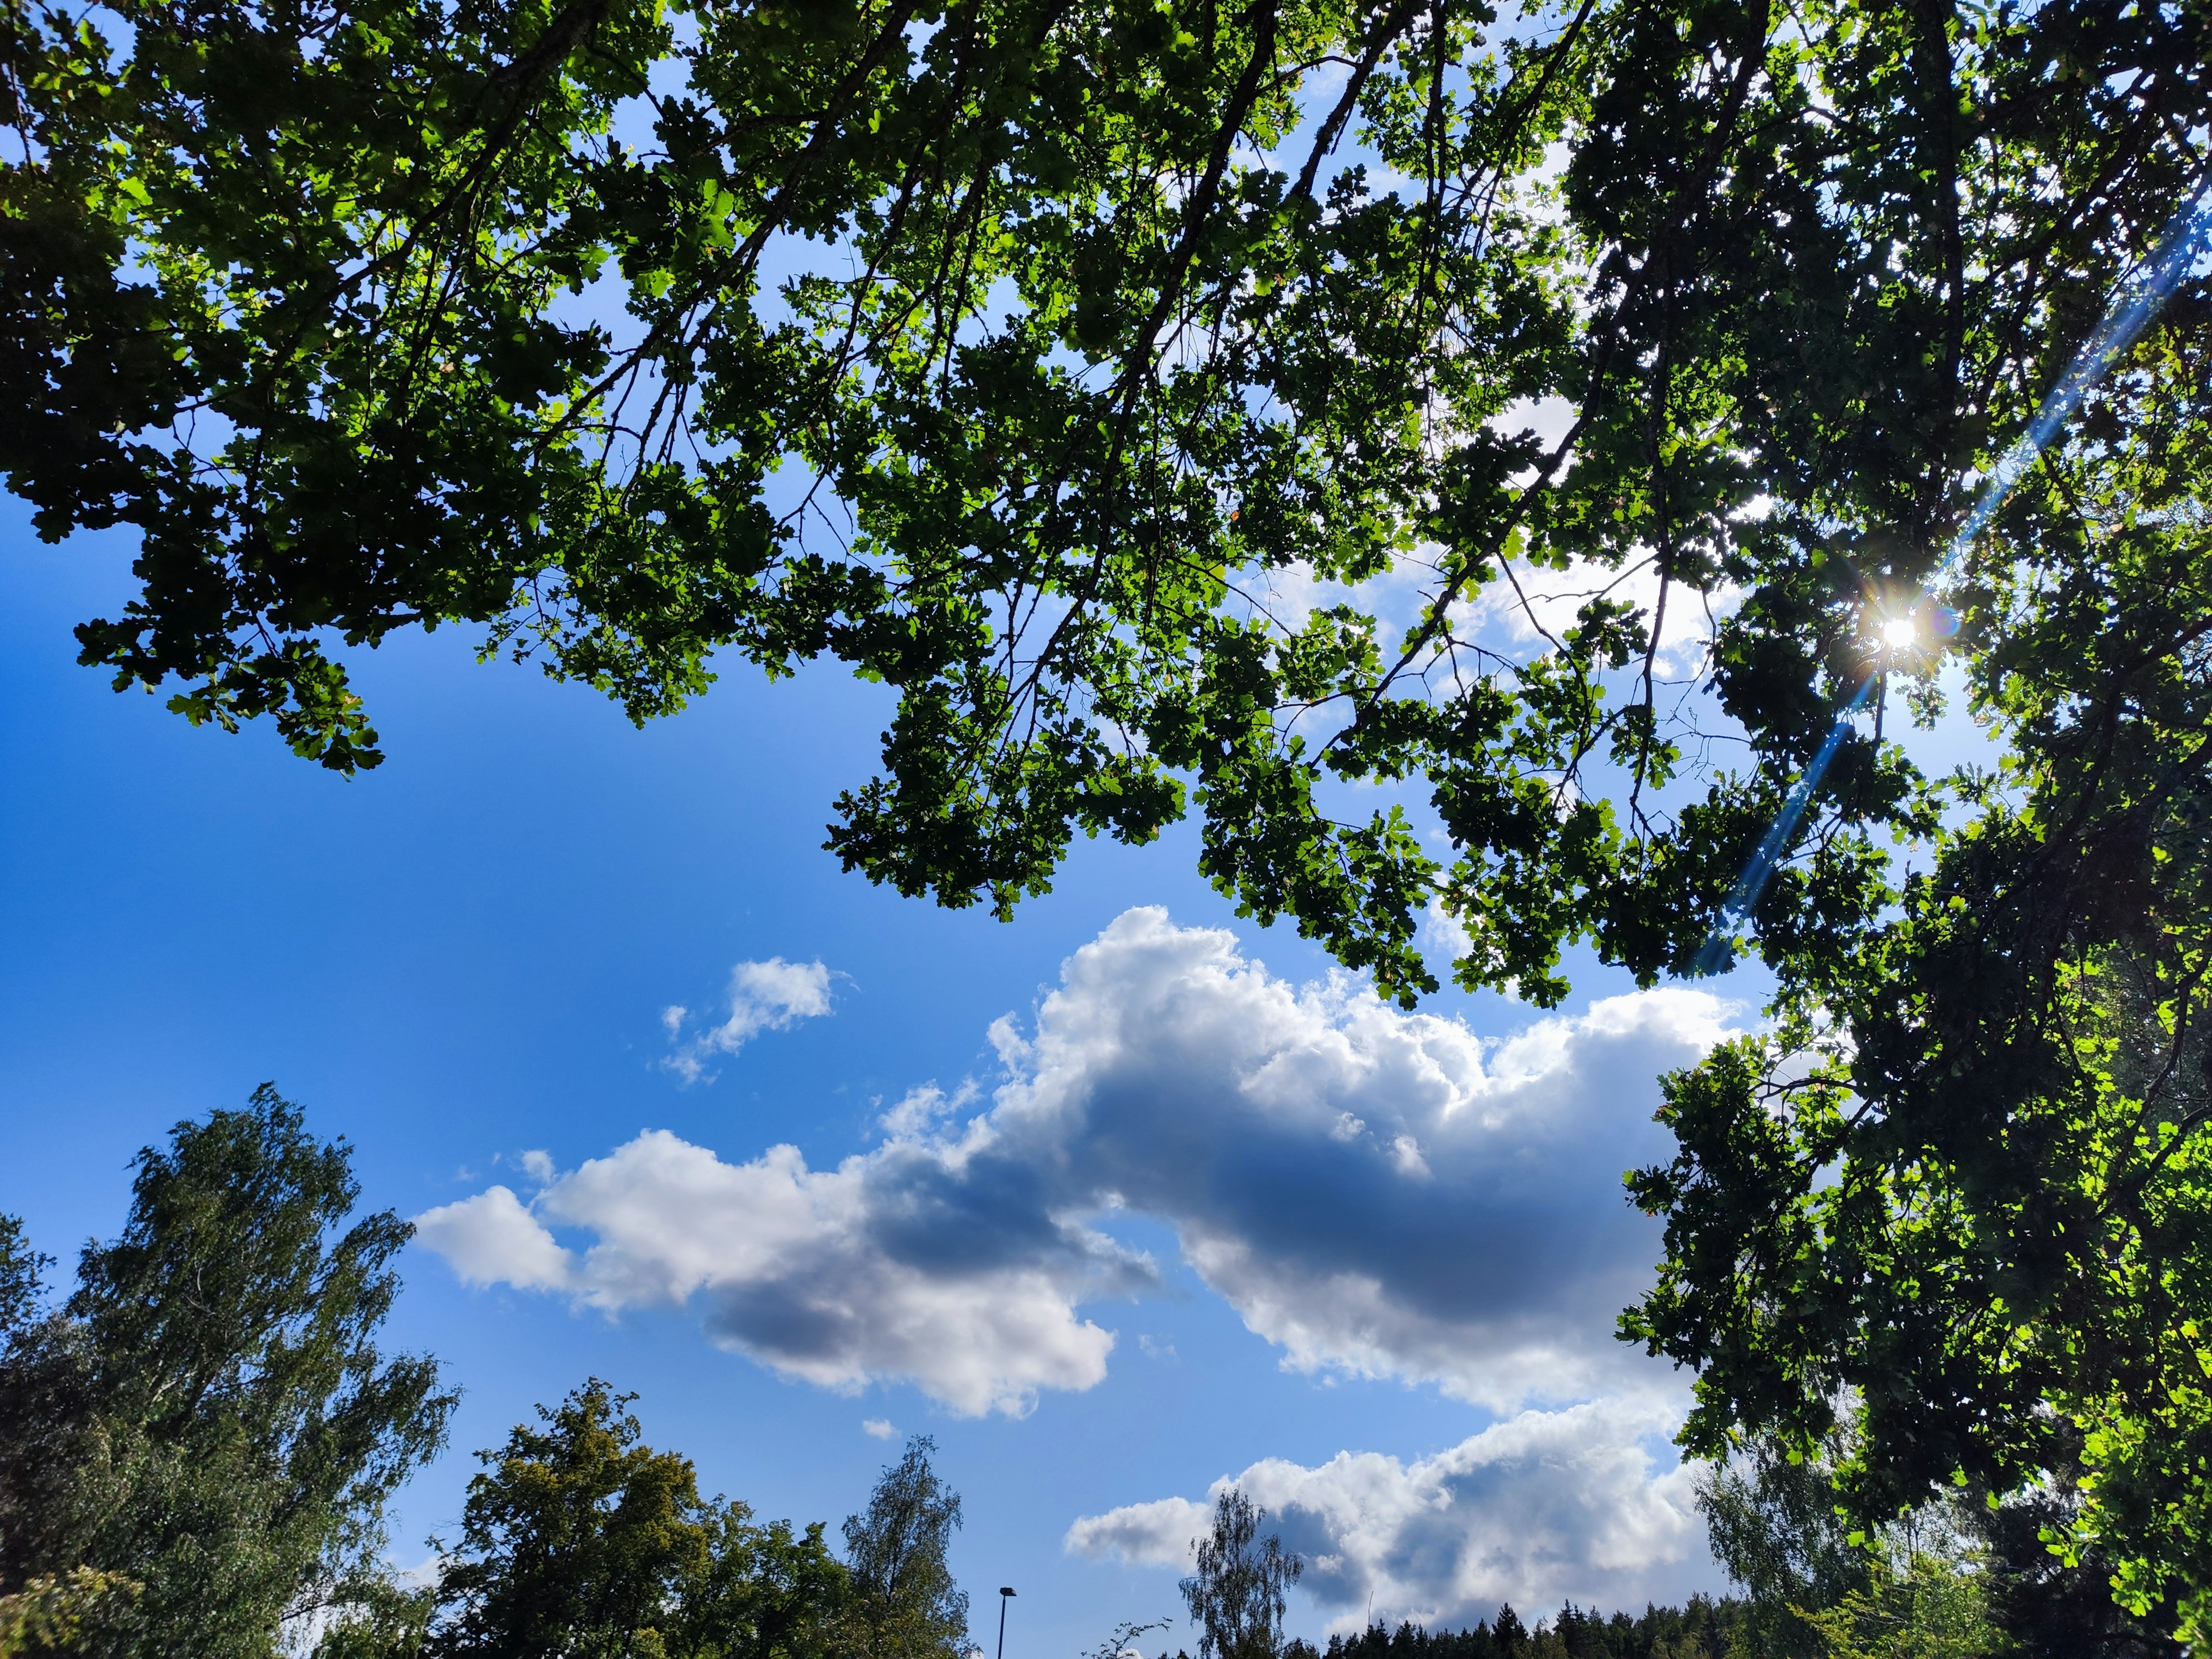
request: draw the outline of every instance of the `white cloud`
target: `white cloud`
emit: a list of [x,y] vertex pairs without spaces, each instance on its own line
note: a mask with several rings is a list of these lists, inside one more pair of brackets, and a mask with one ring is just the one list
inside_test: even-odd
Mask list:
[[1658,1252],[1656,1225],[1628,1207],[1619,1184],[1623,1168],[1669,1150],[1650,1119],[1659,1072],[1692,1061],[1724,1032],[1729,1007],[1706,993],[1673,988],[1599,1001],[1581,1017],[1543,1018],[1503,1043],[1486,1043],[1455,1018],[1400,1012],[1345,979],[1296,988],[1241,959],[1231,934],[1173,927],[1160,910],[1129,911],[1065,965],[1062,987],[1042,1005],[1026,1069],[999,1092],[993,1153],[1054,1172],[1066,1203],[1107,1194],[1176,1225],[1186,1259],[1297,1367],[1425,1380],[1499,1410],[1534,1399],[1575,1400],[1649,1370],[1612,1339],[1613,1316],[1638,1292]]
[[1135,1565],[1188,1568],[1194,1559],[1194,1544],[1210,1526],[1211,1505],[1182,1498],[1170,1498],[1120,1507],[1104,1514],[1078,1518],[1062,1540],[1065,1552],[1095,1559],[1116,1559]]
[[[823,1016],[830,1012],[830,971],[822,963],[794,963],[778,957],[768,960],[740,962],[732,970],[729,994],[730,1012],[723,1023],[703,1030],[663,1062],[689,1084],[710,1077],[707,1065],[715,1054],[736,1054],[746,1042],[763,1030],[787,1029],[800,1019]],[[672,1005],[663,1010],[660,1020],[672,1042],[678,1041],[690,1012],[683,1005]]]
[[[468,1278],[564,1291],[579,1303],[608,1310],[699,1303],[712,1337],[793,1376],[848,1393],[877,1378],[907,1377],[959,1413],[1024,1413],[1040,1388],[1082,1390],[1102,1380],[1114,1335],[1075,1314],[1078,1303],[1152,1282],[1152,1264],[1084,1228],[1036,1218],[1042,1231],[1009,1239],[962,1222],[957,1146],[894,1141],[831,1170],[811,1170],[797,1148],[783,1145],[736,1166],[665,1131],[650,1131],[550,1183],[526,1212],[503,1187],[416,1218],[421,1237]],[[588,1231],[596,1239],[579,1261],[561,1251],[544,1223]],[[932,1184],[956,1212],[932,1213]],[[528,1279],[500,1270],[509,1261]]]
[[[1540,1019],[1504,1042],[1484,1041],[1456,1018],[1401,1012],[1344,977],[1299,988],[1243,958],[1231,933],[1174,927],[1160,909],[1135,909],[1071,957],[1026,1036],[1002,1021],[991,1032],[1011,1073],[984,1109],[971,1091],[918,1088],[884,1115],[879,1145],[823,1170],[786,1145],[739,1164],[658,1131],[548,1182],[527,1209],[502,1188],[422,1217],[424,1239],[466,1277],[554,1290],[602,1309],[695,1304],[713,1337],[792,1376],[842,1390],[905,1377],[959,1413],[1025,1411],[1041,1389],[1085,1389],[1103,1377],[1114,1335],[1077,1312],[1086,1301],[1144,1292],[1158,1281],[1151,1259],[1115,1244],[1093,1224],[1122,1212],[1157,1217],[1175,1229],[1185,1260],[1297,1369],[1424,1381],[1495,1410],[1671,1387],[1664,1372],[1612,1340],[1613,1315],[1639,1292],[1658,1250],[1656,1225],[1625,1204],[1620,1170],[1668,1151],[1650,1117],[1659,1071],[1690,1061],[1724,1032],[1729,1007],[1704,992],[1672,988],[1601,1000],[1579,1017]],[[564,1250],[550,1228],[589,1236],[580,1255]]]
[[864,1419],[861,1426],[864,1433],[878,1439],[888,1440],[896,1437],[897,1431],[895,1427],[888,1419],[880,1418]]
[[[1378,1454],[1346,1452],[1316,1468],[1270,1458],[1214,1483],[1209,1496],[1237,1486],[1267,1512],[1267,1526],[1306,1562],[1302,1586],[1350,1626],[1372,1617],[1443,1626],[1490,1617],[1506,1601],[1533,1620],[1567,1599],[1614,1607],[1674,1599],[1709,1582],[1712,1572],[1687,1471],[1658,1444],[1677,1425],[1674,1413],[1651,1404],[1611,1401],[1515,1416],[1434,1456],[1407,1462]],[[1210,1518],[1210,1504],[1172,1497],[1077,1520],[1063,1540],[1069,1553],[1183,1569]]]
[[474,1197],[430,1210],[414,1218],[416,1238],[444,1258],[465,1282],[474,1284],[504,1283],[523,1289],[563,1289],[570,1285],[574,1265],[570,1255],[505,1185],[495,1185]]

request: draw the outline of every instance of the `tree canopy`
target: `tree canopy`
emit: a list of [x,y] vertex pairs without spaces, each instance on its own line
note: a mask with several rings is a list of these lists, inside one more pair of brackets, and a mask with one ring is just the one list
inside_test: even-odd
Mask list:
[[860,1601],[858,1646],[871,1659],[964,1659],[969,1652],[968,1595],[958,1588],[947,1559],[952,1533],[961,1526],[961,1498],[936,1474],[929,1461],[936,1443],[928,1436],[910,1437],[900,1462],[884,1469],[865,1510],[848,1516],[843,1524],[848,1563]]
[[1283,1626],[1288,1587],[1303,1576],[1303,1559],[1285,1548],[1279,1535],[1261,1533],[1267,1516],[1239,1489],[1232,1487],[1217,1496],[1207,1534],[1192,1540],[1194,1571],[1181,1585],[1191,1623],[1198,1631],[1201,1659],[1275,1659],[1284,1650]]
[[2203,491],[2202,349],[2173,337],[2139,374],[2143,395],[2124,422],[2100,410],[2075,450],[2045,462],[2039,506],[2008,514],[2008,562],[1983,579],[1992,647],[1974,666],[1980,700],[2011,741],[1997,772],[1960,780],[1957,820],[1899,884],[1881,921],[1786,981],[1771,1035],[1726,1048],[1667,1089],[1679,1156],[1632,1179],[1638,1201],[1668,1218],[1668,1253],[1657,1291],[1625,1322],[1626,1333],[1700,1372],[1688,1444],[1708,1454],[1767,1434],[1808,1455],[1842,1421],[1858,1437],[1838,1470],[1853,1510],[1867,1522],[1917,1504],[1940,1483],[2047,1501],[2046,1542],[2069,1567],[2095,1559],[2127,1611],[2189,1641],[2203,1640],[2212,1613],[2206,1346],[2197,1332],[2212,1322],[2212,1073],[2207,1070],[2208,722],[2212,720],[2212,601]]
[[[1932,661],[1869,659],[1869,608],[1911,605],[1971,495],[2203,173],[2206,21],[2201,5],[1735,4],[1618,0],[1505,14],[1475,0],[1004,0],[661,4],[659,0],[131,0],[88,14],[18,0],[9,14],[0,459],[48,534],[122,524],[138,534],[139,598],[81,630],[84,659],[220,725],[268,714],[300,753],[349,771],[380,752],[335,647],[445,624],[608,691],[640,720],[675,708],[739,658],[780,675],[826,654],[896,692],[881,774],[840,798],[830,844],[872,879],[1000,911],[1046,884],[1076,830],[1140,842],[1195,808],[1206,872],[1257,915],[1286,915],[1395,994],[1432,986],[1413,931],[1435,901],[1469,930],[1459,976],[1555,1000],[1560,943],[1580,935],[1646,974],[1689,963],[1793,768],[1877,666],[1927,696]],[[2083,616],[2024,636],[2009,550],[2042,548],[2093,589],[2123,541],[2172,544],[2196,496],[2185,465],[2139,504],[2112,490],[2148,421],[2184,449],[2198,431],[2204,295],[2194,277],[1972,562],[1960,595],[1977,698],[2006,725],[2034,723],[2009,687],[2053,645],[2079,665]],[[1931,825],[1925,782],[1893,745],[1850,740],[1753,927],[1771,955],[1817,954],[1883,909],[1881,838]],[[1694,697],[1662,633],[1709,607],[1725,613]],[[1527,591],[1565,570],[1589,577],[1563,608]],[[1539,408],[1562,412],[1553,442],[1522,428]]]
[[522,1659],[541,1655],[665,1656],[667,1659],[818,1659],[850,1651],[850,1576],[825,1545],[820,1522],[797,1532],[786,1521],[758,1525],[743,1502],[701,1497],[690,1459],[646,1446],[629,1396],[593,1378],[554,1408],[540,1408],[540,1425],[518,1425],[503,1447],[478,1454],[484,1468],[471,1483],[459,1537],[424,1601],[428,1634],[419,1650],[432,1659]]

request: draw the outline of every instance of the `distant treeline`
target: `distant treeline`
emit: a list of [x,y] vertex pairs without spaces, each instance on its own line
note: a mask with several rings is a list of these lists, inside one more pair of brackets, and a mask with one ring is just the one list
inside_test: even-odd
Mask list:
[[1608,1616],[1568,1604],[1555,1616],[1528,1628],[1508,1603],[1496,1618],[1459,1631],[1432,1631],[1402,1622],[1394,1631],[1379,1622],[1352,1636],[1331,1636],[1324,1655],[1303,1641],[1292,1643],[1285,1659],[1721,1659],[1741,1617],[1741,1603],[1693,1595],[1683,1607],[1649,1606],[1638,1617],[1618,1611]]

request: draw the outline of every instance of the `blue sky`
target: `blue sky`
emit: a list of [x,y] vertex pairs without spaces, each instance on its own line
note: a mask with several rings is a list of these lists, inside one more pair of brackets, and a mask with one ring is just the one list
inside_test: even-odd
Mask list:
[[[1242,1475],[1313,1565],[1293,1622],[1310,1634],[1376,1613],[1471,1620],[1506,1594],[1532,1613],[1568,1597],[1610,1606],[1720,1587],[1665,1443],[1682,1383],[1609,1341],[1610,1317],[1656,1242],[1617,1197],[1620,1170],[1656,1152],[1651,1073],[1750,1013],[1678,988],[1650,1000],[1590,973],[1559,1021],[1448,992],[1411,1023],[1326,980],[1329,964],[1288,930],[1243,924],[1194,874],[1188,834],[1140,851],[1080,844],[1056,890],[1004,926],[874,890],[818,849],[832,796],[870,771],[884,697],[830,671],[771,689],[741,668],[687,714],[638,732],[591,691],[475,662],[464,634],[400,639],[356,668],[392,759],[350,783],[290,757],[268,731],[201,732],[74,665],[70,626],[127,596],[124,543],[40,546],[11,506],[1,520],[0,704],[0,1104],[9,1146],[0,1200],[62,1256],[121,1219],[131,1155],[174,1123],[276,1080],[320,1132],[351,1139],[368,1204],[441,1218],[408,1253],[392,1345],[435,1352],[466,1392],[449,1455],[406,1492],[394,1530],[403,1563],[457,1517],[473,1450],[592,1373],[637,1391],[647,1433],[764,1515],[839,1521],[898,1448],[865,1426],[933,1434],[967,1512],[955,1560],[988,1643],[999,1583],[1018,1586],[1008,1653],[1074,1655],[1127,1620],[1176,1613],[1175,1556],[1214,1482]],[[828,1012],[801,1018],[751,976],[763,1028],[720,1052],[684,1047],[732,1014],[733,971],[774,961],[823,969]],[[866,1317],[857,1348],[805,1316],[843,1297]]]

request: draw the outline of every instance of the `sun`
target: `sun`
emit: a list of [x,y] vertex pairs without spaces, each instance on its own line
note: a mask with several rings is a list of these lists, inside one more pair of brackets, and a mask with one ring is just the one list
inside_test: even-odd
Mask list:
[[1883,623],[1881,632],[1883,641],[1893,650],[1901,650],[1914,644],[1918,635],[1918,628],[1915,618],[1909,614],[1890,618]]

